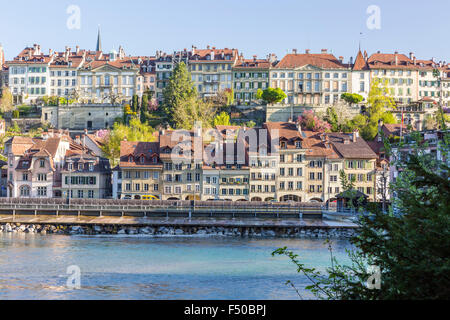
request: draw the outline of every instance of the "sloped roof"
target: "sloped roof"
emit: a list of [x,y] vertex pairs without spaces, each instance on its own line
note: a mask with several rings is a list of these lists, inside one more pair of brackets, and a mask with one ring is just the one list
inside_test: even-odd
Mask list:
[[296,68],[308,65],[310,65],[325,69],[343,69],[347,68],[333,55],[328,53],[322,53],[320,54],[288,54],[277,64],[276,64],[275,68]]

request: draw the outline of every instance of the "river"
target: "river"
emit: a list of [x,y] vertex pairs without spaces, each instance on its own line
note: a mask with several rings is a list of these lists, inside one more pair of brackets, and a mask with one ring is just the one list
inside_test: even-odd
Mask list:
[[[259,239],[216,237],[191,237],[99,236],[79,236],[0,233],[0,300],[9,299],[259,299],[300,299],[294,289],[284,284],[290,279],[300,290],[302,297],[306,299],[314,298],[311,294],[302,289],[308,282],[304,276],[297,274],[295,266],[285,257],[272,257],[271,253],[274,249],[286,246],[296,252],[305,264],[322,270],[330,264],[330,254],[323,239]],[[79,268],[81,289],[70,288],[66,284],[68,277],[67,268],[74,265]],[[334,240],[333,245],[333,254],[342,262],[348,261],[344,248],[350,248],[349,242]]]

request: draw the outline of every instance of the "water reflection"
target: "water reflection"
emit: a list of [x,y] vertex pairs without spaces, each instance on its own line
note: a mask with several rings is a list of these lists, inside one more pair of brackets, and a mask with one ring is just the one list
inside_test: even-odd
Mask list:
[[[299,288],[307,284],[306,279],[297,273],[294,266],[284,257],[272,257],[271,252],[277,248],[286,246],[298,253],[305,264],[323,269],[329,265],[329,253],[323,240],[289,239],[249,239],[218,237],[142,237],[38,235],[28,234],[0,234],[0,299],[298,299],[293,289],[284,285],[287,280],[293,280]],[[67,276],[66,271],[69,265],[78,265],[81,270],[81,289],[73,290],[66,287]],[[333,245],[335,256],[341,260],[346,258],[344,249],[350,247],[347,241],[336,241]]]

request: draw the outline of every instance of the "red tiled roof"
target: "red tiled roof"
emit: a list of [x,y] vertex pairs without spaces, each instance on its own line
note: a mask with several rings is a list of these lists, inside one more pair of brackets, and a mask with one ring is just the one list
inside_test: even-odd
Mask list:
[[322,53],[320,54],[288,54],[274,67],[279,68],[294,68],[301,67],[306,65],[310,65],[326,69],[344,69],[345,67],[334,55],[326,53]]

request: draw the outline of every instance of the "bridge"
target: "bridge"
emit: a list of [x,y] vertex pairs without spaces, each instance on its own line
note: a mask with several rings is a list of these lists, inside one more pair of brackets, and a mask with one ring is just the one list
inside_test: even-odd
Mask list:
[[0,200],[0,215],[25,216],[57,216],[118,217],[136,217],[161,218],[166,217],[183,218],[250,218],[289,219],[322,218],[322,204],[290,202],[283,203],[273,202],[241,202],[219,201],[185,201],[153,200],[149,201],[139,200],[80,199],[62,199],[40,198],[6,198]]

